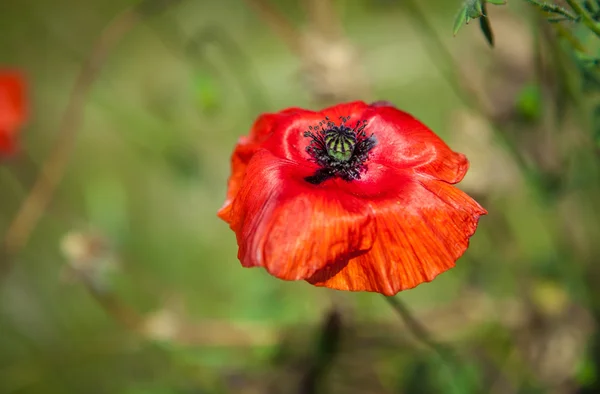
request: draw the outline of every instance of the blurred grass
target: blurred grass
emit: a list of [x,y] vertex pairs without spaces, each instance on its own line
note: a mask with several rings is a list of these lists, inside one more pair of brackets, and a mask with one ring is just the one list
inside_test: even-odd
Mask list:
[[[169,295],[184,300],[184,315],[193,321],[256,322],[266,330],[315,328],[334,297],[340,296],[359,322],[389,322],[395,318],[378,294],[342,294],[304,284],[278,281],[261,270],[242,269],[236,257],[235,236],[215,215],[224,198],[231,149],[259,113],[294,106],[315,107],[299,74],[299,62],[241,1],[225,0],[219,2],[187,1],[137,26],[112,52],[85,106],[85,119],[70,166],[52,208],[37,227],[28,246],[18,258],[11,276],[0,286],[0,393],[140,393],[229,392],[223,385],[224,371],[245,370],[249,376],[262,374],[280,348],[276,345],[245,348],[218,346],[189,347],[165,343],[148,343],[132,336],[109,317],[80,285],[61,282],[61,273],[66,263],[60,252],[61,239],[69,231],[97,229],[111,241],[122,266],[109,277],[110,289],[138,311],[150,312],[161,308]],[[541,203],[537,191],[524,186],[509,193],[487,196],[494,209],[484,218],[467,254],[453,270],[400,296],[415,309],[451,304],[463,294],[467,282],[499,298],[518,295],[523,279],[533,276],[567,282],[570,296],[580,293],[585,274],[577,256],[556,243],[564,229],[557,205]],[[33,116],[23,135],[23,145],[35,163],[41,164],[51,145],[78,70],[101,30],[132,1],[87,1],[61,0],[50,3],[6,0],[0,6],[0,64],[23,68],[30,78]],[[339,2],[347,36],[358,46],[376,95],[415,115],[447,140],[455,126],[448,120],[462,105],[429,57],[399,3],[380,1]],[[453,41],[450,33],[455,2],[432,1],[423,6],[456,59],[469,52],[474,40],[466,29]],[[398,378],[407,391],[381,391],[418,393],[419,377],[440,368],[426,356],[425,366],[401,357],[380,367],[389,387]],[[25,194],[9,168],[0,168],[0,232],[4,232]],[[205,51],[189,50],[189,40],[197,39],[198,32],[216,32],[232,45],[207,44]],[[505,342],[495,326],[475,330],[502,354]],[[277,2],[278,7],[300,24],[301,8],[294,1]],[[584,237],[592,238],[594,224],[587,224]],[[591,187],[585,196],[597,198],[597,187]],[[584,303],[588,294],[578,294]],[[420,392],[439,392],[437,388]]]

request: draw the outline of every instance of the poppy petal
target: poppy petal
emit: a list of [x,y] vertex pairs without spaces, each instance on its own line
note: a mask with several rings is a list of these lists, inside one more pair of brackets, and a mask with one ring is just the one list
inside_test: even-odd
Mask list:
[[16,145],[16,138],[19,132],[19,129],[25,121],[26,117],[26,106],[24,81],[22,77],[18,72],[10,71],[0,71],[0,154],[7,155],[14,153]]
[[360,199],[335,188],[323,187],[306,182],[304,178],[314,172],[314,167],[300,166],[296,163],[278,158],[266,150],[260,150],[254,156],[248,166],[243,184],[232,206],[230,227],[236,232],[239,248],[238,257],[245,267],[264,266],[270,274],[285,280],[306,279],[327,265],[331,265],[338,261],[345,261],[366,252],[372,247],[375,237],[371,208]]
[[338,262],[319,271],[307,281],[312,284],[341,290],[378,292],[387,295],[393,295],[400,291],[412,288],[422,283],[431,281],[439,274],[453,267],[456,261],[467,249],[470,237],[474,234],[480,216],[487,213],[481,206],[462,191],[442,181],[422,177],[413,183],[408,197],[405,188],[403,197],[372,201],[370,205],[376,219],[377,237],[371,249],[367,253],[345,262]]
[[0,129],[5,133],[12,133],[17,128],[21,126],[25,120],[26,114],[25,90],[23,77],[19,73],[11,71],[0,71]]
[[8,132],[1,129],[0,130],[0,153],[3,154],[10,154],[14,151],[15,147],[15,144],[14,139]]
[[419,173],[423,174],[452,183],[460,182],[468,170],[468,161],[464,155],[451,150],[445,142],[415,117],[392,106],[381,104],[376,104],[364,113],[364,119],[368,122],[367,133],[374,133],[378,142],[377,146],[373,149],[370,160],[397,169],[405,169],[409,168]]
[[468,161],[464,155],[451,150],[447,144],[425,125],[413,116],[396,108],[386,102],[379,102],[369,106],[361,100],[328,108],[321,111],[307,111],[287,113],[288,116],[279,118],[276,132],[262,145],[276,156],[301,163],[311,159],[305,150],[311,140],[304,137],[303,133],[327,118],[339,124],[339,117],[349,117],[348,125],[353,125],[360,120],[366,121],[367,125],[365,131],[367,135],[373,134],[378,142],[370,155],[370,163],[377,163],[396,169],[411,169],[417,172],[452,183],[457,183],[464,177],[468,169]]
[[250,132],[249,136],[240,137],[234,151],[231,160],[231,165],[232,173],[229,179],[228,184],[226,199],[224,203],[218,212],[218,216],[222,219],[228,222],[231,209],[231,205],[241,186],[245,174],[246,168],[251,158],[261,146],[264,141],[270,136],[278,122],[292,114],[306,111],[299,108],[290,108],[278,113],[263,114],[256,120]]
[[385,102],[370,104],[358,101],[315,111],[294,108],[275,114],[264,115],[258,119],[248,137],[240,139],[234,152],[226,202],[218,214],[235,232],[239,248],[238,257],[245,267],[263,266],[270,274],[285,280],[306,280],[314,285],[352,291],[371,291],[391,295],[429,281],[455,265],[456,260],[464,253],[478,225],[479,217],[487,212],[466,194],[451,185],[463,179],[469,166],[466,156],[452,151],[435,133],[417,119]]
[[304,110],[300,112],[288,113],[289,116],[280,118],[276,132],[264,143],[263,147],[271,152],[276,156],[297,162],[302,163],[312,160],[306,149],[312,140],[304,136],[304,132],[309,131],[311,127],[316,127],[319,123],[328,119],[338,124],[340,123],[340,117],[350,117],[349,125],[354,125],[358,121],[363,119],[363,115],[369,107],[367,104],[361,101],[350,102],[327,108],[321,111],[310,111]]

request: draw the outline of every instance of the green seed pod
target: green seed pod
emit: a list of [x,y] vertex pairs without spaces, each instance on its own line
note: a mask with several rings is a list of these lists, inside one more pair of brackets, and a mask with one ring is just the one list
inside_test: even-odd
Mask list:
[[333,158],[340,161],[348,161],[352,156],[356,142],[355,136],[351,133],[347,133],[342,130],[336,128],[336,129],[329,130],[325,136],[325,143],[328,155]]

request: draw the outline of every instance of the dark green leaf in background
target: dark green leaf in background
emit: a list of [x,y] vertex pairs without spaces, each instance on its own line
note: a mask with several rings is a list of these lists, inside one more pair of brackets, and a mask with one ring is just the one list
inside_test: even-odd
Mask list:
[[483,17],[479,18],[481,30],[490,46],[494,47],[494,38],[491,26],[488,18],[485,14],[486,11],[485,6],[485,2],[483,5],[484,14]]
[[506,0],[468,0],[464,2],[455,19],[453,29],[453,34],[456,35],[459,30],[463,25],[468,24],[471,20],[479,18],[480,20],[480,27],[488,43],[493,47],[494,40],[491,26],[486,14],[486,4],[489,3],[496,5],[501,5],[506,4]]

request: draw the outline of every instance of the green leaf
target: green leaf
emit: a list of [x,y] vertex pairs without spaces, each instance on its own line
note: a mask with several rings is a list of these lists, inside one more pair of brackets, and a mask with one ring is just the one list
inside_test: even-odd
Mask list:
[[458,31],[464,24],[469,24],[470,20],[478,18],[483,15],[483,0],[466,0],[461,8],[455,19],[453,31],[455,36]]
[[471,20],[469,19],[475,19],[480,17],[485,14],[484,13],[484,1],[486,0],[470,0],[465,2],[465,7],[467,11],[467,19],[466,23],[467,23]]
[[481,18],[480,19],[480,27],[484,35],[490,46],[494,47],[494,38],[490,23],[489,24],[489,20],[487,17],[483,17]]
[[[479,19],[480,23],[480,26],[481,30],[490,46],[493,47],[494,45],[494,38],[491,26],[489,20],[489,18],[485,15]],[[484,3],[483,8],[484,14],[486,10],[485,5]]]
[[462,7],[459,12],[455,18],[455,20],[453,28],[453,34],[456,35],[463,24],[466,24],[466,8]]
[[[471,20],[487,16],[486,15],[485,6],[488,2],[495,5],[501,5],[506,4],[506,0],[466,0],[463,4],[454,20],[453,33],[455,36],[459,30],[463,25],[468,24]],[[491,33],[491,28],[489,21],[481,22],[480,20],[481,27],[491,45],[493,41],[493,35]],[[492,40],[490,41],[490,36]]]

